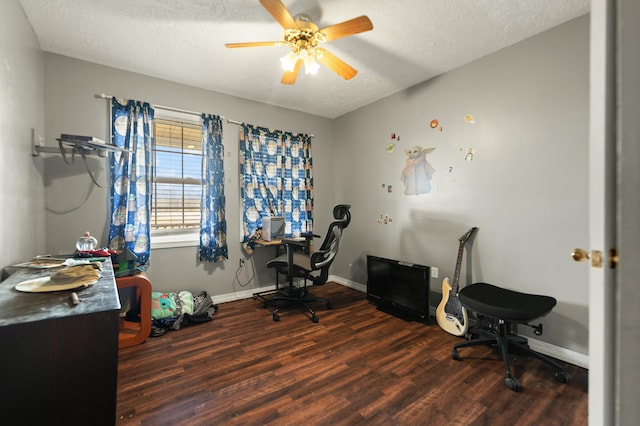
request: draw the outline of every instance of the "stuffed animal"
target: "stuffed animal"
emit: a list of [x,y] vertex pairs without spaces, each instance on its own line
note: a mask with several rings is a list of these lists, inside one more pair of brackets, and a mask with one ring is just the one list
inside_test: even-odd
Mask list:
[[400,177],[405,186],[404,195],[416,195],[431,193],[431,186],[430,181],[435,170],[426,159],[426,155],[434,151],[436,148],[423,148],[419,146],[414,146],[404,150],[407,157],[404,168]]

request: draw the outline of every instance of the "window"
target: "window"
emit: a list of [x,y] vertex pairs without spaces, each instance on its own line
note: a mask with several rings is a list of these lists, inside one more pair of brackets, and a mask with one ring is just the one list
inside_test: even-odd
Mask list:
[[174,113],[165,118],[164,111],[157,109],[154,121],[154,165],[151,221],[152,241],[152,248],[171,247],[190,245],[197,245],[201,211],[202,171],[202,127],[194,117],[176,117]]

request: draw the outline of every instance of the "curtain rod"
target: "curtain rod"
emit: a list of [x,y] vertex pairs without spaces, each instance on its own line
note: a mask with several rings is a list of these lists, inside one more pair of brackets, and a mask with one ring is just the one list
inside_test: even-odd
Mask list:
[[[155,104],[152,106],[159,108],[175,112],[183,113],[193,115],[200,117],[202,113],[197,112],[183,109]],[[104,94],[100,94],[94,95],[98,98],[107,99],[111,99],[115,97],[111,95],[107,95],[103,93]],[[241,124],[243,123],[235,120],[229,119],[227,121],[234,124]],[[226,118],[223,116],[219,116],[224,120]]]
[[[155,107],[176,112],[184,113],[198,116],[199,118],[202,114],[194,111],[187,110],[171,107],[154,104]],[[115,96],[103,94],[96,94],[95,97],[105,99],[111,99]],[[231,119],[227,119],[227,122],[233,124],[240,125],[244,124],[243,122]],[[314,138],[313,134],[308,135],[312,138]],[[219,116],[224,120],[226,118],[223,116]]]

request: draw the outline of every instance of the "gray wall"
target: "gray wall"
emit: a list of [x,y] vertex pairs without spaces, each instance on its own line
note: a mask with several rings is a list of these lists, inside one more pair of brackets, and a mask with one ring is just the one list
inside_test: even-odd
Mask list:
[[[361,283],[366,281],[366,253],[438,267],[439,279],[432,279],[432,291],[440,292],[442,277],[453,277],[460,238],[472,225],[480,228],[465,254],[460,286],[473,281],[484,281],[527,292],[548,294],[557,298],[558,306],[544,320],[545,334],[539,338],[581,353],[587,353],[588,268],[574,263],[569,256],[573,247],[588,246],[587,207],[588,163],[588,80],[589,20],[584,16],[337,119],[333,125],[339,148],[334,157],[336,181],[350,183],[336,186],[336,199],[350,201],[353,206],[353,220],[333,271],[337,275]],[[432,181],[433,193],[417,196],[405,196],[399,177],[405,163],[404,148],[415,145],[437,148],[427,158],[436,170]],[[391,155],[385,152],[392,132],[402,137]],[[429,128],[429,123],[435,117],[443,127],[442,132]],[[390,216],[393,221],[386,225],[376,223],[381,214]],[[464,161],[467,148],[475,150],[473,161]],[[476,124],[465,123],[464,114],[474,114]],[[381,185],[393,185],[393,192],[389,193]],[[432,304],[440,302],[437,294]]]
[[[314,162],[315,196],[315,221],[317,229],[326,228],[332,216],[334,182],[332,166],[333,143],[331,120],[233,97],[52,54],[45,54],[45,113],[47,118],[46,133],[47,143],[54,143],[61,133],[92,135],[109,141],[108,100],[96,98],[97,93],[129,98],[191,111],[216,114],[247,123],[294,132],[314,133],[312,144]],[[272,249],[260,249],[236,275],[240,258],[245,256],[241,249],[238,174],[238,126],[225,122],[223,140],[225,148],[225,185],[229,250],[229,262],[203,263],[198,262],[197,247],[152,250],[148,275],[156,291],[187,290],[196,291],[205,290],[211,295],[222,295],[274,283],[274,275],[263,266],[274,255]],[[97,237],[101,246],[107,246],[107,208],[108,190],[94,185],[86,171],[84,163],[79,157],[72,166],[66,164],[60,155],[49,155],[46,160],[46,197],[47,201],[46,230],[47,251],[54,253],[68,253],[74,250],[77,238],[88,230]],[[106,186],[107,159],[98,157],[90,157],[88,164],[100,183]],[[254,274],[253,267],[257,269],[256,277],[244,287]]]
[[0,17],[0,109],[0,160],[2,164],[0,171],[0,204],[2,208],[0,226],[0,268],[30,258],[35,253],[42,253],[45,249],[43,165],[41,158],[31,157],[31,129],[35,127],[42,135],[44,131],[44,80],[43,57],[34,34],[22,10],[16,1],[3,2]]

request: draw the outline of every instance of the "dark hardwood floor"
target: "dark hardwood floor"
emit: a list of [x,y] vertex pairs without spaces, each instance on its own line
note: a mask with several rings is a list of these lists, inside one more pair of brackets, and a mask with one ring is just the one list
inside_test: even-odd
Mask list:
[[451,359],[452,345],[463,340],[443,331],[437,326],[405,321],[379,311],[367,302],[364,293],[333,283],[311,289],[314,294],[330,297],[335,307],[330,311],[318,306],[319,324],[314,324],[295,307],[283,311],[280,322],[273,322],[270,313],[260,302],[250,299],[221,304],[212,322],[191,326],[148,339],[144,344],[119,351],[117,410],[118,425],[285,425],[300,424],[323,425],[587,425],[587,370],[567,364],[571,379],[567,385],[554,380],[552,368],[533,358],[513,356],[514,373],[524,389],[517,394],[504,386],[504,365],[497,351],[490,347],[461,348],[462,362]]

